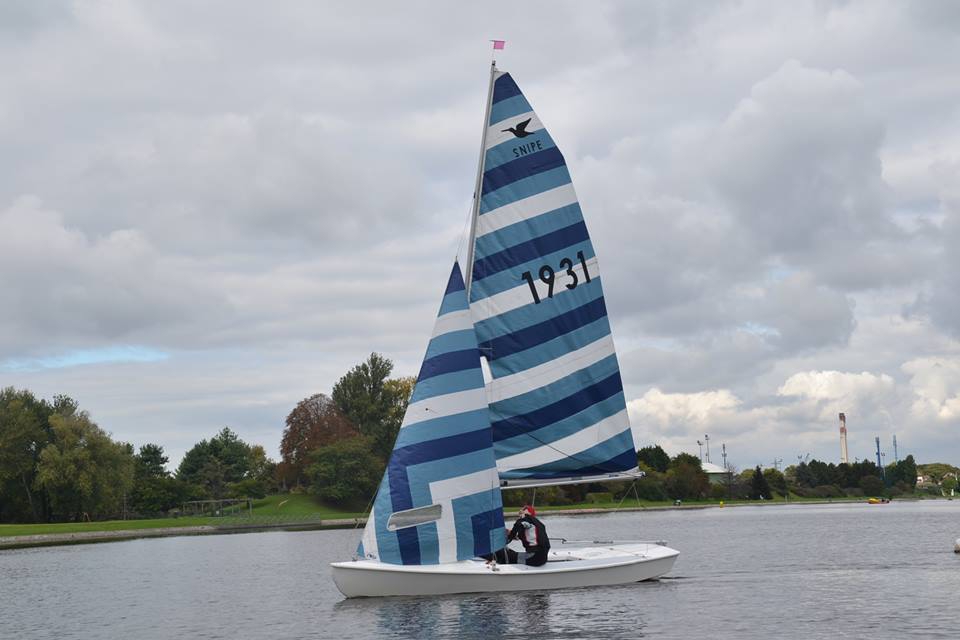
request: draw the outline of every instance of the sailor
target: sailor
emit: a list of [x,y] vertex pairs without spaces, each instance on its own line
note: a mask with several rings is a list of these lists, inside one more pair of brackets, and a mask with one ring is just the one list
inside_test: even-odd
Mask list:
[[532,505],[526,505],[520,509],[518,518],[507,536],[507,543],[518,538],[521,542],[525,551],[516,561],[531,566],[541,566],[546,563],[550,545],[545,526],[536,516],[536,511]]

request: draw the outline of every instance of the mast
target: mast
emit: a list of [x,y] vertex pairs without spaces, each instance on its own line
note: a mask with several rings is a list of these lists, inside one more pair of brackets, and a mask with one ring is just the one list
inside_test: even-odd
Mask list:
[[482,184],[486,152],[486,142],[488,130],[496,69],[496,61],[492,60],[490,70],[490,76],[485,111],[475,187],[471,217],[470,233],[467,248],[467,258],[465,268],[465,282],[468,302],[472,281],[474,245],[482,190]]

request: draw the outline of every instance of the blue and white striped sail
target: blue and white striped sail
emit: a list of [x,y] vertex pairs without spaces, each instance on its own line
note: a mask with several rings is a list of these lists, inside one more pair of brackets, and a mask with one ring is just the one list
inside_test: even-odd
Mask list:
[[505,546],[503,510],[480,358],[460,267],[454,264],[428,348],[409,405],[358,550],[358,556],[393,564],[418,565],[452,562],[490,553]]
[[470,299],[481,354],[487,358],[492,376],[489,397],[494,444],[502,479],[553,479],[621,472],[636,468],[636,454],[627,414],[619,368],[607,316],[598,264],[563,156],[509,73],[496,72],[487,134],[481,196],[476,228]]

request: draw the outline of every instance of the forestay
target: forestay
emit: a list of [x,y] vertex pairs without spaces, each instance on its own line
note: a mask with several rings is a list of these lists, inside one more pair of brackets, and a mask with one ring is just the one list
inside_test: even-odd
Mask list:
[[358,556],[393,564],[418,565],[452,562],[490,553],[505,545],[503,513],[479,353],[459,264],[455,264],[451,273],[431,339],[393,451],[381,483],[358,550]]
[[490,415],[499,470],[501,478],[561,478],[618,472],[636,468],[636,455],[601,285],[600,271],[563,155],[509,74],[496,71],[485,148],[481,195],[476,223],[470,298],[480,352],[487,359],[493,379],[489,388]]

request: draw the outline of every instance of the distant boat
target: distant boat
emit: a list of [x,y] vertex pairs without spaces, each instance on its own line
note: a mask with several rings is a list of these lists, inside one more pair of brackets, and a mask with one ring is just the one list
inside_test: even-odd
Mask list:
[[[505,546],[502,489],[638,479],[637,459],[596,259],[564,158],[511,76],[493,67],[491,73],[466,266],[466,280],[455,262],[446,285],[439,312],[412,396],[354,560],[332,564],[332,579],[346,597],[538,590],[623,584],[656,578],[670,571],[679,553],[659,542],[595,541],[592,545],[551,551],[543,567],[487,562],[480,558]],[[493,381],[485,386],[480,357],[487,361]]]

